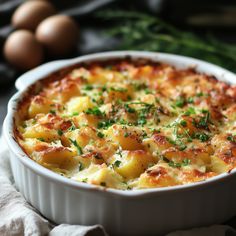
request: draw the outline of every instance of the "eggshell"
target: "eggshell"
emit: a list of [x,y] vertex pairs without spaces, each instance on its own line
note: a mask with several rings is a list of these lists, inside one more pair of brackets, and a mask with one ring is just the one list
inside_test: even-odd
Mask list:
[[71,17],[63,15],[56,15],[48,18],[41,22],[38,27],[36,31],[36,36],[37,40],[45,46],[50,54],[56,56],[62,56],[67,54],[72,51],[73,48],[75,48],[77,42],[78,36],[78,28],[76,23]]
[[9,63],[22,70],[26,70],[31,69],[39,65],[43,60],[43,55],[44,53],[42,45],[37,41],[34,35],[34,34],[29,31],[25,30],[19,30],[14,32],[9,36],[4,45],[4,54],[6,59]]
[[40,22],[46,18],[54,14],[55,14],[56,10],[55,9],[51,3],[46,1],[32,0],[33,1],[28,1],[19,6],[14,13],[12,17],[12,23],[15,28],[24,29],[26,29],[34,31]]

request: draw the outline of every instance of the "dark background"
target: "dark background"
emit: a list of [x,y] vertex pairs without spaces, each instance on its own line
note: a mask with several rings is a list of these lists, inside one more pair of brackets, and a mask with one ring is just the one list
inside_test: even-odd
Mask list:
[[[80,30],[80,38],[77,45],[77,48],[74,53],[68,56],[69,58],[81,55],[100,51],[115,50],[120,40],[115,38],[107,38],[103,32],[107,28],[112,26],[111,22],[99,19],[94,15],[99,11],[105,9],[114,10],[118,9],[129,10],[134,10],[143,12],[157,16],[181,29],[194,32],[201,36],[208,32],[212,33],[219,39],[226,42],[236,43],[236,1],[214,0],[125,0],[50,0],[59,12],[73,16],[77,22]],[[14,83],[15,79],[22,73],[6,63],[4,57],[1,53],[0,58],[0,124],[2,124],[6,111],[7,102],[11,96],[15,92]],[[14,30],[10,24],[12,14],[17,7],[22,3],[22,0],[0,0],[0,46],[1,52],[5,41],[6,37]],[[46,61],[54,60],[59,58],[46,58]]]

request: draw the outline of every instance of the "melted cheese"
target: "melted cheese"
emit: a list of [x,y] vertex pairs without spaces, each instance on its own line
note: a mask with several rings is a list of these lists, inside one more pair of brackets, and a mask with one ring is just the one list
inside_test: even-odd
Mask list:
[[16,127],[18,141],[30,158],[49,169],[66,177],[79,181],[111,188],[124,189],[154,188],[186,184],[201,181],[224,172],[232,170],[236,165],[236,87],[219,81],[210,76],[198,73],[191,69],[179,70],[169,65],[147,62],[133,62],[124,60],[115,62],[97,63],[84,66],[79,66],[71,71],[62,78],[45,83],[42,89],[35,95],[29,95],[23,105],[18,107],[20,116],[17,120]]

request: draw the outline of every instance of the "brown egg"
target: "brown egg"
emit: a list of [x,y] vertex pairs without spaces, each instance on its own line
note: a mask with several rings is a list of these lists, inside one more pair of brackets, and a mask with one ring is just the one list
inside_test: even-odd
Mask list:
[[30,1],[28,1],[19,6],[14,13],[12,17],[12,23],[14,27],[19,28],[26,29],[34,31],[40,22],[46,18],[54,14],[55,14],[56,11],[52,4],[46,1],[34,0]]
[[20,30],[13,32],[7,39],[4,46],[4,53],[5,57],[9,63],[22,70],[26,70],[31,69],[39,65],[43,60],[43,48],[41,44],[37,41],[33,33],[29,31],[25,30]]
[[36,36],[37,40],[45,46],[48,50],[49,54],[57,56],[62,56],[68,54],[74,48],[75,48],[78,36],[78,28],[76,22],[70,17],[63,15],[56,15],[48,18],[41,22],[38,27],[36,31]]

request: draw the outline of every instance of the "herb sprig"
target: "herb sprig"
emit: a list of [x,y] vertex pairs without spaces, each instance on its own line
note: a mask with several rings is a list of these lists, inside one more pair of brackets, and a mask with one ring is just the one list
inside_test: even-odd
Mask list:
[[100,18],[117,23],[115,26],[113,23],[112,29],[107,29],[107,34],[111,36],[119,37],[121,42],[116,49],[131,50],[138,50],[159,51],[180,54],[205,60],[227,68],[235,72],[236,72],[236,45],[224,43],[220,42],[211,35],[207,35],[203,38],[198,37],[196,34],[180,30],[157,17],[133,11],[109,10],[98,13],[97,16]]

